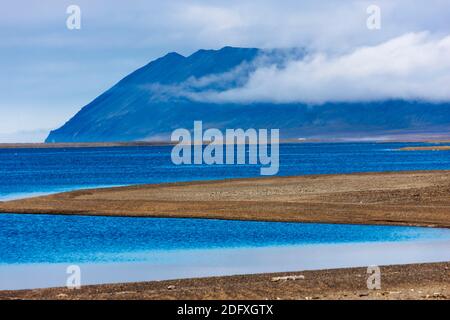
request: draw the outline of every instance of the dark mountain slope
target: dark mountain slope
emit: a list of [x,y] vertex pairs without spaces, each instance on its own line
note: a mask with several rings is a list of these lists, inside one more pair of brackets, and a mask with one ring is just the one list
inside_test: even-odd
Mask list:
[[[130,74],[86,106],[64,125],[60,128],[51,132],[46,142],[95,142],[153,140],[168,140],[171,132],[178,128],[192,128],[194,120],[203,120],[204,127],[229,128],[279,128],[282,138],[315,137],[329,138],[334,137],[371,136],[392,133],[428,132],[450,132],[450,104],[436,104],[423,102],[391,101],[368,103],[335,103],[312,107],[302,104],[281,104],[259,103],[245,104],[213,103],[197,102],[190,96],[181,94],[185,86],[189,86],[191,92],[204,92],[211,89],[227,89],[241,85],[239,81],[246,78],[254,68],[253,62],[261,56],[263,50],[226,47],[220,50],[201,50],[188,57],[172,53],[154,61]],[[226,74],[235,72],[240,76],[227,78]],[[278,55],[272,51],[269,55],[276,61]]]

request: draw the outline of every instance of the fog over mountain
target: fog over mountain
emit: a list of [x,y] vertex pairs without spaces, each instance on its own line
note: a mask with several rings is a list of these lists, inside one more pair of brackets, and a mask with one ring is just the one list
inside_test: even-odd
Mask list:
[[447,132],[450,126],[450,96],[445,84],[450,82],[450,37],[435,38],[426,33],[411,33],[372,47],[364,47],[334,56],[326,55],[301,49],[266,49],[225,47],[219,50],[200,50],[186,57],[176,53],[170,53],[133,72],[87,105],[60,128],[51,132],[45,142],[94,142],[152,140],[168,140],[172,131],[178,128],[192,129],[194,120],[202,120],[205,128],[279,128],[283,139],[308,138],[362,138],[382,135]]

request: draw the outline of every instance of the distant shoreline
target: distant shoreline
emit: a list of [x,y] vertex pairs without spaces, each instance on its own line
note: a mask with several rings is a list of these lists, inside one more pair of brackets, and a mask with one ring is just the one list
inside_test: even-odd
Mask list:
[[[137,141],[133,142],[97,142],[75,143],[0,143],[0,149],[36,149],[59,148],[98,148],[121,147],[140,147],[163,146],[172,146],[178,143],[175,142],[167,141],[155,141],[151,142],[145,141]],[[338,138],[334,139],[324,139],[313,138],[309,139],[289,139],[281,140],[280,144],[328,143],[431,143],[429,144],[438,143],[450,143],[450,140],[445,140],[437,139],[435,140],[426,138],[420,139],[375,139],[342,139]],[[432,149],[429,150],[433,150],[438,148],[441,146],[437,146]],[[410,147],[413,148],[428,148],[426,147]],[[399,150],[405,150],[410,148],[403,148]],[[422,151],[427,149],[418,149]]]
[[27,149],[25,148],[34,149],[59,148],[100,148],[117,147],[121,147],[160,146],[167,146],[174,145],[174,143],[168,142],[97,142],[93,143],[0,143],[0,149]]
[[424,147],[408,147],[397,149],[400,151],[450,151],[450,146],[428,146]]

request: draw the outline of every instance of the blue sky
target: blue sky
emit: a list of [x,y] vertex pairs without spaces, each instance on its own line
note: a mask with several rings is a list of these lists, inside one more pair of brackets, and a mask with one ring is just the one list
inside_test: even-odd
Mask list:
[[[366,1],[271,1],[267,0],[255,1],[188,1],[174,0],[170,1],[58,0],[17,0],[1,2],[0,37],[0,117],[2,121],[0,128],[0,142],[27,141],[39,141],[44,139],[48,131],[61,125],[81,108],[133,70],[168,52],[175,51],[187,55],[201,48],[220,48],[227,45],[236,46],[269,48],[290,47],[305,47],[314,52],[352,57],[362,45],[382,48],[384,43],[393,39],[402,39],[409,33],[415,34],[404,50],[414,50],[419,40],[419,49],[433,54],[450,33],[450,2],[445,0],[417,1],[402,0]],[[381,9],[381,30],[368,30],[366,26],[366,7],[376,3]],[[73,3],[81,8],[81,30],[67,30],[66,25],[66,8]],[[256,88],[250,83],[246,91],[231,94],[233,98],[245,100],[267,91],[264,86]],[[310,66],[294,65],[291,73],[275,74],[282,84],[295,75],[295,70],[319,72]],[[319,81],[323,99],[331,99],[335,92]],[[332,68],[342,60],[328,58],[323,65]],[[440,97],[439,93],[429,89],[423,96]],[[419,78],[422,69],[413,68],[410,74]],[[299,99],[288,94],[282,101]],[[435,63],[446,63],[437,57]],[[447,79],[441,73],[439,81]],[[368,81],[367,86],[379,85]],[[296,91],[287,86],[286,92]]]

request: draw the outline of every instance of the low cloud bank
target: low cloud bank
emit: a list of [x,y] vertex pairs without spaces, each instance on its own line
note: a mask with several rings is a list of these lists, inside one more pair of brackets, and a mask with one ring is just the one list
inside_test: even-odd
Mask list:
[[[216,75],[200,79],[192,79],[176,90],[179,94],[199,102],[230,103],[251,103],[256,102],[320,104],[328,102],[355,102],[385,100],[389,99],[422,100],[437,102],[450,101],[450,36],[436,36],[426,32],[405,34],[375,46],[359,47],[345,54],[333,55],[322,53],[307,54],[301,57],[288,55],[283,63],[271,63],[269,59],[257,59],[254,66],[242,66],[224,75]],[[222,82],[238,84],[227,89],[212,85]]]

